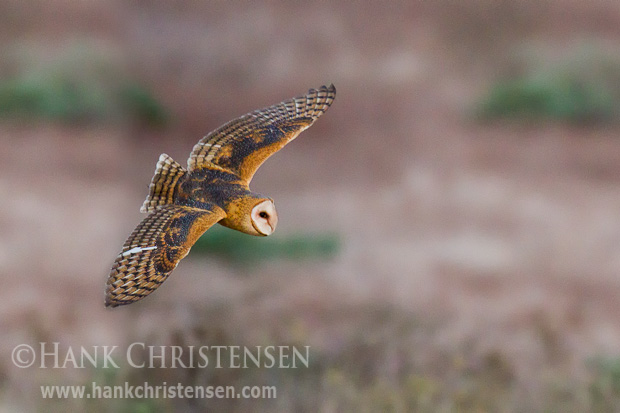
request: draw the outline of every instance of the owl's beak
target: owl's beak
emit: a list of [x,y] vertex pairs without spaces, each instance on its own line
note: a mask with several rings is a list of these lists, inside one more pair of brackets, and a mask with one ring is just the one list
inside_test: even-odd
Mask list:
[[278,219],[277,214],[273,214],[268,221],[268,223],[272,231],[272,234],[275,230],[278,222]]

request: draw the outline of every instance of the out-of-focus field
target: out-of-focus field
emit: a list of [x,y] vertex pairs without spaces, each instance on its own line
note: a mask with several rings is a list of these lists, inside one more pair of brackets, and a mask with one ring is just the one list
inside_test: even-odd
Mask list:
[[[613,104],[620,35],[620,7],[615,1],[472,2],[290,3],[42,1],[24,2],[9,0],[0,5],[0,111],[44,92],[46,105],[0,117],[0,411],[205,411],[588,411],[617,411],[620,407],[620,124]],[[280,222],[275,237],[325,236],[338,242],[331,253],[296,259],[277,257],[238,265],[222,257],[192,252],[159,290],[140,303],[111,310],[103,307],[103,288],[110,266],[128,234],[143,217],[138,213],[159,154],[165,152],[183,165],[194,143],[204,134],[236,116],[332,82],[339,91],[332,107],[314,126],[262,166],[251,186],[276,200]],[[311,347],[310,367],[297,369],[63,369],[17,368],[10,359],[15,345],[59,342],[61,347],[129,345],[294,345]],[[599,91],[588,81],[574,89],[594,115],[581,118],[565,107],[557,116],[529,116],[490,120],[476,114],[486,94],[498,80],[515,77],[531,68],[577,61],[583,73],[600,60],[605,81]],[[277,385],[278,399],[42,400],[40,384],[87,384],[93,381],[114,385],[127,381],[211,385]],[[67,101],[54,100],[67,91]]]

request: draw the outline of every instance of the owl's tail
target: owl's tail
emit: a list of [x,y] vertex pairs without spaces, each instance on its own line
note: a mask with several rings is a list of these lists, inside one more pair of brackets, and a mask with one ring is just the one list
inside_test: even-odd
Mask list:
[[175,190],[179,179],[188,172],[183,167],[166,154],[161,154],[157,163],[155,172],[149,187],[149,194],[143,204],[140,211],[143,213],[148,213],[154,210],[157,206],[171,204],[173,203]]

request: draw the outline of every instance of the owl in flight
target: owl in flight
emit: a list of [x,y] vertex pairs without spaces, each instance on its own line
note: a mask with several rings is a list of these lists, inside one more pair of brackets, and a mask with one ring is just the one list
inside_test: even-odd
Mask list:
[[105,305],[113,307],[133,303],[150,294],[162,284],[201,235],[216,223],[254,236],[268,236],[275,230],[278,219],[273,199],[250,191],[249,184],[255,172],[264,161],[313,124],[332,104],[337,90],[331,85],[309,90],[307,94],[247,114],[229,122],[205,136],[194,146],[188,160],[187,170],[166,154],[161,154],[148,193],[140,211],[148,214],[128,238],[113,265],[106,286]]

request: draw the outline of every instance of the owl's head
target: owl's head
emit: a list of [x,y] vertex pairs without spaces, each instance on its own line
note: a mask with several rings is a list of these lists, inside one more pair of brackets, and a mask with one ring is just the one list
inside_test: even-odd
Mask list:
[[274,202],[270,199],[265,199],[255,205],[252,209],[250,214],[252,225],[257,232],[261,235],[267,236],[271,234],[275,231],[278,222],[278,218]]

